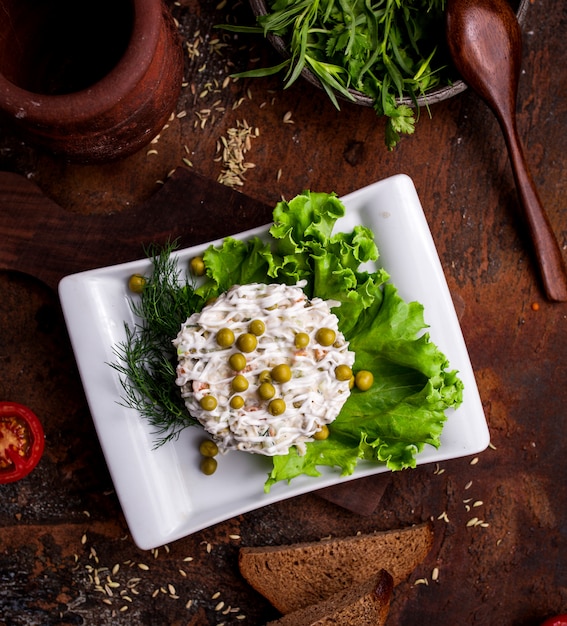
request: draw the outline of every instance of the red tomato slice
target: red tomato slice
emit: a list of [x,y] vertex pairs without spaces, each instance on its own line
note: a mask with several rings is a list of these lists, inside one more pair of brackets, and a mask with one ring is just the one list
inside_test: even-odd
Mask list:
[[17,481],[26,476],[33,470],[39,461],[44,451],[44,431],[38,418],[30,409],[23,405],[11,402],[0,402],[0,484]]
[[549,618],[542,623],[541,626],[567,626],[567,614],[562,614],[564,615],[560,615],[553,617]]

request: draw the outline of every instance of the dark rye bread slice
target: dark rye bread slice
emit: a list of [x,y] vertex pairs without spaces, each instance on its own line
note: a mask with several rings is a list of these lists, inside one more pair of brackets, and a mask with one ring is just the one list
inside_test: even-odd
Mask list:
[[327,599],[294,612],[290,613],[275,621],[271,622],[265,626],[329,626],[333,625],[348,626],[384,626],[388,615],[393,588],[393,578],[386,570],[382,570],[361,584],[356,584],[333,595]]
[[394,586],[405,580],[431,549],[433,541],[432,527],[426,523],[402,529],[378,532],[369,534],[282,546],[242,547],[239,553],[239,571],[252,587],[261,594],[281,613],[286,614],[318,602],[354,584],[360,584],[372,576],[377,570],[384,569],[392,575]]

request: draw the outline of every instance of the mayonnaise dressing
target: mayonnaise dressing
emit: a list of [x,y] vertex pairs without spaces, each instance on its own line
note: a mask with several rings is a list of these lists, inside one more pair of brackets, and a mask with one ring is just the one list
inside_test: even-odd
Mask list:
[[[334,421],[349,396],[349,381],[336,380],[335,368],[342,364],[352,367],[355,354],[348,350],[348,343],[338,329],[338,319],[329,308],[338,304],[317,298],[308,300],[302,290],[301,283],[297,286],[253,284],[232,287],[214,302],[188,318],[174,341],[178,355],[177,380],[188,410],[212,436],[222,451],[234,449],[271,456],[285,454],[295,445],[301,455],[305,452],[305,445],[323,426]],[[249,332],[249,322],[260,319],[265,325],[265,332],[259,336],[256,349],[246,355],[246,368],[236,373],[229,365],[230,356],[239,351],[236,344],[223,348],[217,344],[216,335],[222,328],[231,328],[236,340],[240,334]],[[258,392],[260,374],[285,363],[291,368],[291,380],[283,383],[272,382],[276,391],[275,398],[284,399],[286,409],[281,415],[272,415],[268,409],[269,401],[261,399]],[[322,346],[315,340],[319,328],[328,328],[336,333],[335,343],[328,347]],[[230,385],[237,374],[245,376],[249,384],[245,391],[235,392]],[[200,403],[203,397],[210,394],[218,401],[214,410],[204,410]],[[297,333],[307,333],[310,344],[300,349],[294,345]],[[231,408],[230,401],[237,394],[245,400],[242,408]]]

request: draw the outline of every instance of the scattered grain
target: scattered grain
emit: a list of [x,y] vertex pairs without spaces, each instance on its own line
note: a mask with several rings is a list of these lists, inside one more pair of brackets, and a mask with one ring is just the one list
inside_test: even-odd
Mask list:
[[470,462],[470,465],[475,465],[477,464],[479,460],[478,457],[474,457]]
[[248,170],[254,168],[255,164],[244,160],[245,155],[251,147],[251,140],[259,135],[259,130],[256,128],[251,128],[246,120],[238,120],[236,126],[228,129],[226,137],[222,136],[217,144],[217,152],[220,153],[216,160],[222,161],[223,167],[217,181],[230,187],[244,186],[245,174]]
[[223,601],[219,601],[221,602],[217,603],[214,609],[216,611],[220,611],[224,608],[225,604]]
[[434,567],[431,574],[431,578],[433,581],[437,581],[439,577],[439,569],[438,567]]
[[439,515],[437,519],[445,521],[447,523],[449,523],[449,519],[446,512],[444,511],[443,513]]
[[146,571],[148,571],[150,569],[149,566],[143,563],[138,563],[137,565],[139,569]]
[[468,481],[470,482],[467,482],[464,488],[466,490],[470,489],[471,485],[472,487],[473,481]]
[[427,578],[418,578],[414,583],[414,585],[426,585],[426,587],[429,583]]

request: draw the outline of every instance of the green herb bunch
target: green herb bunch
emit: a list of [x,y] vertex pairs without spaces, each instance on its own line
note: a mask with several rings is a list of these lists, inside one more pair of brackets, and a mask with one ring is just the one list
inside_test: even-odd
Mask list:
[[177,247],[175,241],[160,248],[151,245],[146,252],[152,263],[152,270],[146,278],[141,294],[130,301],[133,312],[141,321],[134,329],[125,324],[126,340],[114,348],[118,361],[110,365],[119,372],[124,392],[122,400],[124,405],[137,410],[155,429],[157,446],[177,437],[185,427],[199,423],[187,412],[179,388],[175,383],[176,376],[177,354],[172,343],[189,314],[202,308],[204,300],[196,294],[192,285],[181,279],[176,260],[172,254]]
[[440,47],[444,40],[444,0],[271,0],[268,14],[257,17],[258,27],[222,26],[229,30],[280,36],[284,41],[290,57],[276,66],[243,72],[237,75],[243,77],[260,77],[286,70],[285,87],[291,86],[306,68],[315,75],[336,107],[340,109],[337,96],[354,102],[353,89],[372,99],[376,114],[387,117],[385,144],[391,149],[398,143],[401,133],[410,134],[414,132],[416,115],[411,107],[398,101],[403,98],[411,100],[419,112],[417,99],[442,82],[448,83],[442,72],[446,65]]

